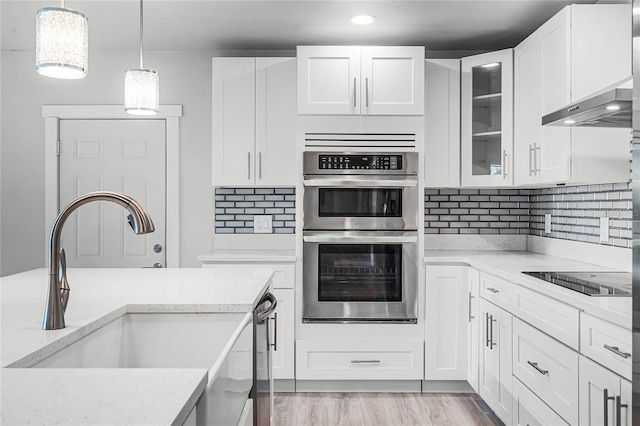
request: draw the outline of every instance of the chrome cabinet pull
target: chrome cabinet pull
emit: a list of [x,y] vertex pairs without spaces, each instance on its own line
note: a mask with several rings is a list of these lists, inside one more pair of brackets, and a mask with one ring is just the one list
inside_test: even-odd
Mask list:
[[532,176],[533,172],[532,154],[534,151],[533,145],[531,144],[529,144],[529,176]]
[[262,179],[262,153],[260,152],[258,153],[259,163],[259,179]]
[[622,426],[622,420],[621,409],[624,408],[628,408],[628,404],[622,404],[621,401],[621,396],[617,396],[615,397],[616,405],[616,426]]
[[508,174],[507,171],[507,151],[505,150],[503,150],[503,179],[506,179]]
[[354,110],[356,107],[356,79],[354,76],[353,83],[353,104]]
[[365,94],[366,104],[366,108],[369,108],[369,97],[368,82],[368,78],[369,77],[365,78]]
[[276,311],[274,314],[274,317],[272,318],[274,322],[274,343],[271,345],[274,347],[274,351],[277,351],[277,318],[278,314]]
[[493,330],[493,323],[498,321],[494,319],[492,314],[490,317],[490,327],[491,333],[490,342],[490,347],[492,350],[494,346],[497,346],[497,342],[496,344],[493,339],[494,335]]
[[488,347],[489,347],[490,340],[489,337],[489,314],[487,313],[485,313],[486,318],[485,319],[485,325],[486,337],[486,341],[485,346]]
[[491,288],[487,287],[486,289],[491,292],[495,294],[500,292],[498,291],[500,290],[494,289],[496,288]]
[[373,360],[351,360],[351,363],[354,364],[372,363],[379,363],[382,361],[375,359],[371,359]]
[[248,179],[251,179],[251,171],[250,173],[251,167],[251,154],[252,153],[248,152]]
[[615,347],[604,344],[604,348],[608,350],[625,359],[629,358],[631,355],[630,353],[622,352],[619,349],[619,347]]
[[468,322],[471,323],[471,320],[475,318],[472,314],[472,300],[474,297],[471,293],[470,291],[469,293],[469,299],[468,318]]
[[603,421],[604,426],[608,426],[608,419],[609,415],[608,410],[609,400],[615,400],[615,398],[608,395],[608,389],[605,388],[603,392],[604,400],[604,411],[603,409],[604,417],[604,423]]
[[530,365],[543,375],[547,375],[549,371],[547,370],[542,370],[542,369],[538,367],[538,363],[529,361],[526,362]]
[[[538,157],[541,157],[541,147],[537,146],[536,142],[535,144],[534,142],[534,171],[536,175],[540,172],[541,172],[541,168],[540,170],[538,162]],[[540,151],[540,154],[538,154],[538,151]]]

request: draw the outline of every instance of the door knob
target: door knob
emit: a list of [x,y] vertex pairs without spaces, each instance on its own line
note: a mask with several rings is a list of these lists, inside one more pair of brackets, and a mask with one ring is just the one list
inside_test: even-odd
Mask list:
[[159,244],[155,244],[153,248],[153,250],[155,253],[159,253],[162,252],[162,248],[163,249],[161,245]]

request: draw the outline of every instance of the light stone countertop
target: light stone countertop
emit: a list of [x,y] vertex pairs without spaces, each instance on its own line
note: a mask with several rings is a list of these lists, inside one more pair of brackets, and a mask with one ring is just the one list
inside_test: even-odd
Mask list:
[[204,254],[197,256],[198,261],[207,263],[264,262],[295,262],[297,258],[294,249],[276,249],[272,250],[268,249],[217,249],[210,253]]
[[581,262],[559,257],[527,251],[430,251],[425,251],[424,261],[427,265],[432,264],[466,264],[481,271],[492,274],[501,278],[559,300],[595,316],[629,329],[632,327],[632,297],[596,297],[590,296],[522,274],[523,271],[587,271],[591,272],[604,271],[614,271],[613,269],[593,264]]
[[4,368],[2,372],[2,406],[1,423],[8,425],[55,425],[76,426],[99,425],[134,425],[139,426],[182,425],[205,388],[207,381],[207,369],[111,369],[107,372],[102,369],[20,369]]
[[[158,269],[68,269],[67,274],[71,289],[69,304],[65,316],[67,327],[61,330],[43,331],[42,324],[48,285],[48,270],[39,269],[1,278],[0,322],[1,338],[0,358],[2,367],[28,367],[123,314],[130,312],[252,312],[273,278],[273,269],[268,267],[212,269],[205,268]],[[143,369],[147,373],[139,373],[140,369],[48,369],[2,368],[2,407],[13,406],[31,407],[20,411],[2,409],[2,424],[103,424],[113,415],[111,424],[139,425],[142,418],[148,419],[148,425],[172,424],[178,419],[183,421],[206,383],[207,369]],[[103,405],[105,413],[94,413],[91,421],[73,423],[76,417],[65,417],[82,405],[89,406],[102,399],[111,403]],[[133,396],[145,394],[140,401],[146,403],[149,413],[137,412],[141,407]],[[18,391],[23,388],[42,389],[24,394]],[[114,407],[122,411],[114,414]],[[43,381],[52,387],[43,387]]]

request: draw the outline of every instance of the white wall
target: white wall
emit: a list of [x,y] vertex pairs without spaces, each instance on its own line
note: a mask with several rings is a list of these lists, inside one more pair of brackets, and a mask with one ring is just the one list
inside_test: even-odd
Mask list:
[[[1,61],[1,83],[2,87],[1,110],[1,211],[0,215],[1,245],[0,275],[7,275],[43,266],[46,237],[44,232],[44,120],[41,116],[41,106],[45,104],[122,104],[124,69],[137,66],[138,52],[90,52],[89,76],[85,79],[73,81],[55,80],[40,76],[34,70],[34,51],[3,51]],[[161,104],[183,104],[183,116],[180,122],[180,267],[197,267],[196,255],[212,250],[213,220],[213,191],[211,187],[211,58],[214,52],[145,52],[145,65],[158,71],[160,75],[160,94]]]

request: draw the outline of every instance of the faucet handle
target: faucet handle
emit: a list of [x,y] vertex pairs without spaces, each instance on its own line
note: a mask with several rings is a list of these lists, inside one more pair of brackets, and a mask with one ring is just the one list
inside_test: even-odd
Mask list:
[[60,285],[59,289],[63,312],[65,312],[68,303],[70,291],[70,287],[66,275],[66,255],[63,247],[59,249],[60,271]]

